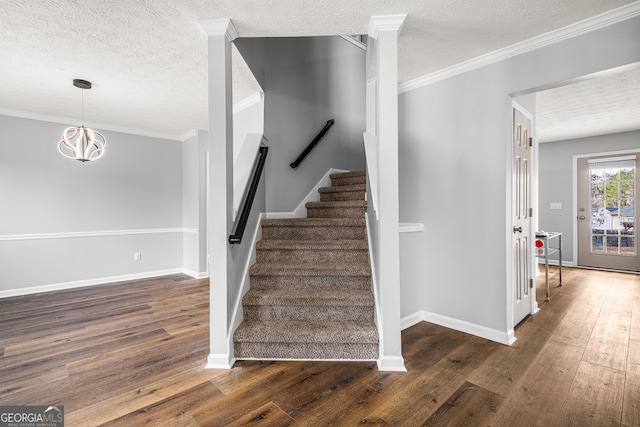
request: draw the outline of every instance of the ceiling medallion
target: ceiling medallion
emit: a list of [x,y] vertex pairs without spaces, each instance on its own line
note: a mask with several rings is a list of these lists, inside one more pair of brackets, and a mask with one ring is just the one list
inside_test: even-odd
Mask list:
[[[63,156],[83,162],[99,159],[104,153],[104,148],[106,144],[106,138],[100,133],[84,127],[84,91],[82,97],[82,125],[79,127],[70,127],[65,130],[61,139],[58,144],[58,149]],[[80,79],[73,79],[73,85],[81,89],[91,89],[92,85],[91,82]]]

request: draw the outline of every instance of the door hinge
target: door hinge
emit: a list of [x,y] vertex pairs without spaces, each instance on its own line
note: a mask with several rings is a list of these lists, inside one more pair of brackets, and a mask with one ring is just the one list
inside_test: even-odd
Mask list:
[[529,146],[532,147],[533,143],[533,138],[531,137],[529,137]]
[[531,278],[530,277],[529,282],[530,288],[533,288],[534,286],[533,279]]
[[529,217],[533,217],[533,208],[529,208]]

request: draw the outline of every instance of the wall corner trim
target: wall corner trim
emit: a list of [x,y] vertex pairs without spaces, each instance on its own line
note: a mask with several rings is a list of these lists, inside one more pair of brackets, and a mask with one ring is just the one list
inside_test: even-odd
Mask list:
[[386,15],[372,16],[370,21],[370,25],[368,33],[369,36],[377,39],[380,31],[395,31],[400,32],[407,16],[407,14],[398,14],[396,15]]
[[398,93],[404,93],[488,65],[543,47],[580,35],[595,31],[640,15],[640,2],[634,2],[621,7],[567,26],[559,29],[548,32],[512,45],[434,72],[399,84]]
[[229,18],[221,18],[219,19],[206,19],[197,21],[203,31],[209,36],[225,36],[230,43],[238,37],[238,33],[233,24]]

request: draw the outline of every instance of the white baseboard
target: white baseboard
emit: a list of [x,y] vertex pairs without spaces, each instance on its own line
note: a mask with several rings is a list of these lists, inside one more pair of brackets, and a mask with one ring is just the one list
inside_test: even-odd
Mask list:
[[207,359],[207,363],[205,366],[206,369],[231,369],[236,360],[234,358],[230,358],[228,354],[210,354]]
[[419,311],[417,312],[412,314],[401,319],[401,330],[405,331],[404,330],[419,323],[423,321],[425,321],[423,313],[423,311]]
[[186,268],[181,270],[183,273],[192,277],[195,279],[201,279],[206,278],[208,277],[208,273],[207,271],[203,272],[197,272]]
[[403,330],[420,322],[425,321],[473,335],[510,346],[516,339],[512,329],[509,331],[502,331],[471,323],[463,320],[457,319],[426,311],[420,311],[401,319],[401,325]]
[[378,370],[381,371],[385,371],[406,372],[407,370],[405,366],[403,357],[399,356],[383,356],[377,360]]
[[4,298],[46,292],[57,291],[89,286],[96,286],[124,281],[136,280],[182,273],[198,279],[209,277],[206,272],[200,273],[196,273],[192,271],[180,268],[154,271],[131,274],[106,277],[89,279],[77,281],[52,284],[32,287],[12,289],[8,290],[0,291],[0,298]]
[[270,212],[265,214],[267,218],[271,219],[292,218],[304,218],[307,214],[305,206],[307,202],[313,202],[321,200],[318,189],[322,187],[327,187],[331,186],[330,174],[337,173],[350,172],[345,170],[330,168],[325,174],[308,193],[294,210],[290,212]]

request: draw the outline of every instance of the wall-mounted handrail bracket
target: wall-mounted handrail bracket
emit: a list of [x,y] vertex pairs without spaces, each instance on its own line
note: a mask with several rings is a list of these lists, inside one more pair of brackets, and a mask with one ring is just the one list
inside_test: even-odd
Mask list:
[[333,125],[334,123],[334,119],[329,119],[323,128],[309,144],[304,150],[298,157],[295,161],[290,164],[290,168],[296,169],[299,165],[324,136]]
[[252,178],[247,192],[244,201],[240,215],[236,224],[236,228],[235,233],[229,236],[229,244],[237,244],[241,243],[242,239],[251,210],[252,206],[258,187],[268,152],[268,147],[263,145],[259,148],[257,157]]

